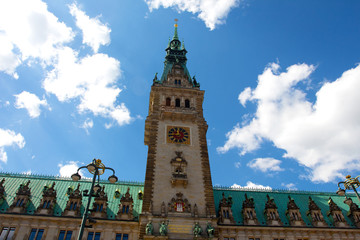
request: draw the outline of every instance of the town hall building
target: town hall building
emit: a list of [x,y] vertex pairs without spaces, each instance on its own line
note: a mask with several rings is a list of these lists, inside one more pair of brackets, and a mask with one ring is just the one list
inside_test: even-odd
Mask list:
[[[145,121],[144,142],[148,150],[144,183],[100,181],[100,187],[93,200],[83,239],[94,240],[102,239],[131,240],[183,239],[260,240],[360,240],[360,212],[359,203],[354,196],[344,204],[344,198],[333,193],[281,190],[230,188],[214,187],[212,183],[206,135],[208,126],[203,114],[204,91],[195,77],[191,76],[186,64],[187,62],[185,46],[179,41],[177,24],[175,32],[166,49],[164,68],[161,76],[155,75],[150,92],[148,116]],[[79,228],[87,201],[84,195],[91,186],[91,181],[86,179],[75,182],[69,178],[16,174],[0,173],[0,240],[14,239],[25,240],[68,240],[77,239]]]

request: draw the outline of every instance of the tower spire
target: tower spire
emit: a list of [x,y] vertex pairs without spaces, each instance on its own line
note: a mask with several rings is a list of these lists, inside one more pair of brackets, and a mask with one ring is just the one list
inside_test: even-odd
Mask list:
[[175,19],[175,23],[174,26],[175,28],[174,33],[173,40],[179,40],[178,35],[178,31],[177,30],[178,26],[177,21],[178,23],[178,19]]

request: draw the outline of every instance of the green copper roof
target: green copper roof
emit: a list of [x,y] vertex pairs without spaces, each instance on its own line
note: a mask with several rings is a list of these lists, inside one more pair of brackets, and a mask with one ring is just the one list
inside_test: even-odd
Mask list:
[[[334,227],[332,218],[327,216],[329,212],[329,203],[328,205],[329,196],[338,205],[350,227],[355,228],[354,224],[348,216],[349,206],[344,203],[344,197],[339,196],[334,193],[299,191],[285,190],[264,190],[240,188],[241,189],[231,188],[214,187],[214,196],[216,211],[218,213],[219,203],[222,198],[222,193],[227,197],[232,196],[232,211],[236,225],[243,226],[242,206],[246,193],[249,198],[253,198],[254,200],[256,214],[260,225],[266,226],[266,220],[264,212],[268,194],[273,199],[276,204],[283,226],[290,226],[286,213],[289,195],[294,200],[296,204],[300,209],[301,216],[307,227],[312,227],[311,220],[308,214],[309,195],[320,209],[325,220],[329,227]],[[31,201],[26,210],[26,214],[33,214],[39,205],[42,198],[42,192],[44,185],[48,186],[55,182],[55,189],[57,192],[57,203],[54,209],[54,216],[60,216],[65,208],[68,198],[66,194],[68,187],[76,188],[79,182],[81,191],[90,188],[91,182],[87,179],[75,182],[68,178],[63,178],[59,177],[0,173],[0,181],[4,178],[5,195],[5,199],[0,206],[0,213],[5,213],[12,203],[20,184],[23,184],[30,180],[31,196]],[[128,187],[130,188],[130,193],[134,201],[134,207],[133,214],[135,218],[141,213],[142,203],[138,196],[139,191],[143,191],[143,183],[131,182],[120,182],[112,184],[107,181],[100,181],[100,185],[105,185],[105,191],[108,197],[108,208],[107,213],[109,219],[114,219],[119,209],[120,199],[126,192]],[[348,194],[352,199],[355,204],[360,205],[354,194]],[[116,189],[120,190],[121,195],[120,198],[114,198]],[[82,213],[87,202],[86,197],[83,197],[83,204],[81,208]]]
[[[218,188],[214,187],[214,196],[216,208],[216,212],[218,213],[219,203],[222,198],[222,193],[224,192],[226,198],[231,195],[233,201],[232,212],[237,225],[243,225],[242,204],[245,199],[245,192],[249,198],[253,198],[254,199],[256,215],[260,225],[266,225],[266,220],[264,212],[267,199],[266,195],[269,195],[275,202],[278,208],[278,212],[281,220],[284,226],[290,226],[289,221],[286,215],[287,205],[289,201],[288,196],[292,198],[300,209],[301,216],[307,227],[312,227],[311,220],[307,215],[309,200],[309,195],[320,208],[325,221],[329,227],[334,227],[332,220],[332,218],[327,216],[329,209],[328,201],[330,196],[335,203],[339,206],[347,222],[351,227],[355,227],[352,221],[347,216],[350,207],[344,203],[344,197],[336,195],[335,193],[314,192],[283,190],[267,190],[249,189],[243,188],[239,189],[233,188]],[[360,205],[355,195],[348,194],[357,205]]]
[[[68,198],[66,192],[69,186],[75,189],[80,182],[80,190],[82,191],[91,187],[91,180],[82,180],[75,182],[68,178],[55,177],[18,174],[8,174],[0,173],[0,181],[5,177],[5,183],[4,183],[6,195],[5,201],[0,206],[0,213],[6,212],[7,209],[12,203],[20,184],[25,183],[29,180],[31,181],[29,186],[31,189],[31,202],[27,208],[27,214],[34,214],[34,212],[39,205],[42,198],[42,190],[45,185],[50,185],[55,181],[55,189],[57,192],[57,198],[56,196],[57,203],[54,209],[54,216],[60,216],[65,208]],[[105,191],[108,197],[108,206],[107,213],[109,219],[114,219],[119,209],[120,199],[126,192],[129,186],[130,190],[130,193],[134,201],[133,215],[136,218],[141,211],[143,201],[138,198],[138,194],[140,190],[143,192],[143,183],[129,182],[120,182],[113,184],[107,181],[100,181],[101,186],[105,185]],[[81,215],[87,202],[87,197],[83,197],[81,211]],[[120,198],[114,198],[114,194],[117,189],[119,189],[121,194]]]

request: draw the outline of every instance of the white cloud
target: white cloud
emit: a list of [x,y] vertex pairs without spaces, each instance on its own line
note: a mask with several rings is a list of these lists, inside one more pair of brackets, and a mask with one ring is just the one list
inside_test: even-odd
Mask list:
[[22,174],[29,175],[33,174],[32,173],[32,170],[30,170],[22,172]]
[[265,173],[266,172],[272,171],[277,172],[277,171],[281,171],[285,170],[283,169],[279,166],[281,163],[281,161],[273,158],[257,158],[255,159],[254,159],[247,164],[248,167],[258,170]]
[[116,86],[116,81],[121,75],[120,65],[119,61],[104,54],[96,54],[79,59],[76,52],[66,46],[59,54],[59,58],[53,70],[49,72],[43,83],[44,89],[49,93],[55,94],[60,101],[67,101],[74,98],[80,98],[80,104],[77,106],[80,113],[91,111],[95,116],[100,115],[115,120],[120,126],[126,124],[130,123],[131,119],[129,111],[123,103],[119,105],[115,104],[117,96],[121,93],[121,89]]
[[8,74],[13,76],[16,79],[18,79],[18,76],[16,72],[16,68],[21,62],[19,58],[13,51],[14,46],[4,34],[0,32],[0,71],[3,71]]
[[190,0],[192,1],[186,0],[145,0],[150,10],[159,9],[160,7],[169,8],[174,8],[180,12],[185,11],[189,12],[193,14],[198,14],[198,18],[204,21],[206,25],[210,30],[214,30],[218,24],[224,24],[227,16],[231,9],[237,7],[240,1],[241,0]]
[[45,99],[41,100],[34,94],[30,93],[26,91],[23,91],[23,92],[17,95],[13,95],[16,97],[15,107],[19,109],[24,108],[27,110],[30,117],[33,118],[39,117],[41,111],[40,110],[40,106],[47,106],[47,102]]
[[7,153],[5,151],[5,147],[13,146],[16,145],[20,148],[23,148],[25,144],[25,142],[24,138],[20,133],[16,134],[14,131],[2,129],[0,127],[0,161],[6,163],[8,159],[7,157]]
[[240,168],[241,166],[241,162],[235,162],[234,165],[236,168]]
[[[66,164],[58,164],[59,170],[59,175],[62,177],[71,177],[72,174],[76,173],[79,167],[78,164],[79,163],[74,161],[70,161]],[[82,175],[81,173],[80,171],[80,175]]]
[[73,4],[69,6],[71,15],[76,18],[76,25],[82,30],[83,36],[83,43],[88,45],[92,48],[94,52],[97,52],[101,44],[102,45],[106,45],[110,43],[110,35],[111,29],[109,28],[99,20],[99,16],[94,18],[91,18],[88,16],[75,5],[77,4]]
[[93,127],[93,120],[92,120],[88,118],[87,118],[82,125],[81,128],[84,128],[87,134],[89,134],[89,129]]
[[266,189],[270,190],[273,189],[269,186],[265,186],[260,184],[256,184],[250,181],[247,181],[246,185],[244,186],[239,185],[235,183],[230,187],[233,188],[244,188],[259,189]]
[[287,188],[285,189],[296,190],[298,189],[296,188],[294,183],[289,183],[285,184],[287,183],[282,183],[281,186]]
[[273,63],[266,68],[258,78],[258,86],[249,93],[244,94],[241,103],[245,104],[248,100],[257,103],[257,109],[254,117],[249,123],[241,126],[237,124],[227,135],[227,140],[224,146],[218,148],[218,152],[226,152],[233,148],[238,148],[242,154],[258,149],[264,139],[272,141],[275,147],[286,151],[285,157],[294,159],[309,169],[309,177],[314,181],[328,182],[342,176],[342,171],[350,171],[360,167],[360,149],[357,145],[360,141],[360,109],[358,105],[360,98],[358,91],[360,87],[360,65],[345,72],[336,81],[325,83],[316,94],[316,100],[313,104],[306,99],[306,94],[297,83],[307,81],[310,74],[315,70],[315,66],[304,64],[298,64],[288,67],[285,72],[279,72],[280,65]]
[[1,61],[0,70],[12,75],[16,78],[15,68],[20,64],[20,60],[24,61],[31,57],[37,58],[43,62],[49,64],[57,53],[57,48],[63,44],[73,40],[73,31],[63,23],[59,21],[57,17],[47,10],[47,4],[39,0],[12,0],[10,1],[0,1],[0,28],[1,36],[0,42],[1,50],[0,59],[6,59],[10,61]]

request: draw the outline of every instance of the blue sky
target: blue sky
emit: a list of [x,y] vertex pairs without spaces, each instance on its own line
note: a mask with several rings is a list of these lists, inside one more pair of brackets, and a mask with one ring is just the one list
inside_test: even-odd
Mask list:
[[121,180],[144,181],[147,149],[144,143],[144,122],[147,115],[150,89],[155,72],[162,73],[165,50],[169,37],[173,36],[175,18],[179,19],[179,36],[186,46],[190,74],[195,75],[205,93],[204,114],[209,126],[207,134],[213,185],[283,188],[336,191],[336,183],[348,174],[357,175],[360,164],[360,94],[360,69],[359,62],[360,44],[360,3],[356,1],[313,1],[197,0],[193,1],[175,0],[68,1],[10,0],[0,2],[0,170],[4,172],[28,173],[67,176],[74,172],[78,166],[89,163],[93,158],[101,158],[106,165],[114,168]]

